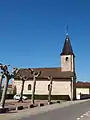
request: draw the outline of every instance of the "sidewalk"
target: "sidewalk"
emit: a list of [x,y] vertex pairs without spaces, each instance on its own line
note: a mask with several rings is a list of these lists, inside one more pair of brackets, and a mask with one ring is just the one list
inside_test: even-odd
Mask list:
[[48,105],[41,107],[31,108],[33,109],[29,108],[31,109],[26,109],[18,111],[13,111],[9,113],[4,114],[0,114],[0,120],[18,120],[26,116],[39,114],[40,113],[48,112],[52,110],[65,107],[75,104],[85,102],[90,100],[79,100],[77,101],[72,101],[64,102],[60,104],[59,103],[50,105]]
[[[26,108],[29,108],[27,107],[31,104],[31,100],[25,100],[22,102],[18,102],[18,100],[6,100],[5,107],[14,108],[18,106],[22,106]],[[45,103],[43,104],[46,105],[48,104],[48,101],[46,100],[35,100],[35,104]],[[52,102],[56,102],[58,100],[54,101],[56,100],[52,100]]]

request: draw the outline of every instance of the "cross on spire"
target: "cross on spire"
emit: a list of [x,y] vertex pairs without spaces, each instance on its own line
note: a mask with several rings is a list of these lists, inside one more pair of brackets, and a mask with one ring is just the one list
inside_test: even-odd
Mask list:
[[73,52],[72,46],[68,35],[68,24],[66,27],[66,36],[63,48],[61,54],[62,55],[71,55],[75,56]]

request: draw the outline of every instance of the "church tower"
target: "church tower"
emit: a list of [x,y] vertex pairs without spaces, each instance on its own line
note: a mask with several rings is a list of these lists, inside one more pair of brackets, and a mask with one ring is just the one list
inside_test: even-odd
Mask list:
[[62,72],[68,71],[72,72],[75,72],[75,56],[73,52],[72,48],[68,34],[66,34],[66,36],[63,48],[61,54],[61,68]]

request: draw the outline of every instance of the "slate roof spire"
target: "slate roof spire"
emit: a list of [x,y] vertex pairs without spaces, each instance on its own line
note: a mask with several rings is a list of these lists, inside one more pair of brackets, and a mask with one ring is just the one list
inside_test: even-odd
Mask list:
[[67,32],[66,36],[63,48],[61,54],[62,55],[74,55],[75,56],[73,52],[73,51],[70,41],[68,33]]

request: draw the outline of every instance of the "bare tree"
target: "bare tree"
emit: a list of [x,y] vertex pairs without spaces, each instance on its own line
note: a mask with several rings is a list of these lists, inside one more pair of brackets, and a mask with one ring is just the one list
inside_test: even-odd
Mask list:
[[34,104],[35,94],[35,89],[36,83],[36,79],[41,75],[41,71],[37,72],[36,72],[32,69],[29,68],[30,71],[33,77],[33,84],[32,95],[31,100],[32,104]]
[[52,85],[52,80],[53,80],[52,76],[47,76],[49,77],[45,76],[43,77],[46,78],[50,81],[50,82],[48,86],[48,92],[49,90],[48,95],[48,104],[52,103],[51,102],[51,97]]
[[50,76],[49,75],[48,80],[50,80],[49,88],[48,99],[48,104],[52,103],[51,102],[51,97],[52,85],[52,77]]
[[10,72],[8,70],[8,66],[11,66],[9,65],[0,64],[0,67],[4,76],[5,76],[5,82],[2,95],[1,99],[0,108],[4,108],[6,96],[8,85],[9,80],[14,77],[14,73],[18,72],[17,71],[16,68],[12,73],[11,75]]
[[25,77],[27,76],[22,76],[20,75],[19,77],[21,81],[22,79],[22,85],[21,89],[20,98],[19,102],[23,102],[23,95],[24,85],[25,81],[29,79],[30,78]]
[[0,77],[0,92],[1,90],[3,78],[5,78],[4,74],[2,73]]
[[13,94],[15,95],[17,92],[17,90],[16,85],[12,87]]

